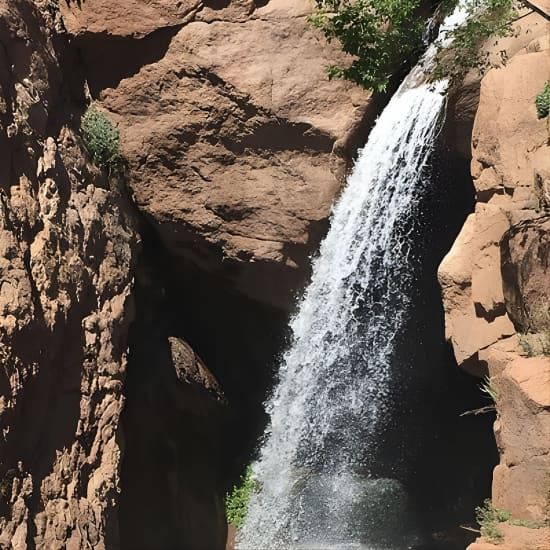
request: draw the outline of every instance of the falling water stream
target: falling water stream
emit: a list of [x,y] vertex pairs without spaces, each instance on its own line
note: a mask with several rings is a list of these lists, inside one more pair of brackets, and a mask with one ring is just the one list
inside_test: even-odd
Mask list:
[[[312,279],[291,322],[292,342],[282,359],[277,386],[266,408],[271,418],[258,461],[252,467],[261,489],[251,497],[248,515],[237,542],[240,550],[377,548],[400,548],[407,512],[407,493],[398,480],[373,476],[378,431],[394,407],[391,388],[392,372],[399,368],[394,347],[409,317],[414,273],[410,266],[414,248],[411,220],[428,183],[425,170],[440,124],[448,82],[425,83],[426,68],[432,64],[436,49],[432,44],[422,60],[406,78],[377,121],[332,214],[330,229],[314,262]],[[445,40],[445,33],[465,19],[459,8],[443,22],[437,41]]]

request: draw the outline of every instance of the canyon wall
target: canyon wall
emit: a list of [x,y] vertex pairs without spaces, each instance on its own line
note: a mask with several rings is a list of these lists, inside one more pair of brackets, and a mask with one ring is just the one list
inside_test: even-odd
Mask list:
[[[309,274],[310,258],[327,227],[327,218],[350,161],[376,110],[369,94],[348,83],[327,80],[323,67],[342,58],[337,46],[328,44],[306,21],[312,6],[307,0],[149,1],[0,0],[0,348],[4,365],[0,385],[0,546],[8,548],[153,548],[162,547],[223,548],[225,540],[220,417],[228,414],[224,390],[208,370],[226,371],[230,389],[246,387],[251,368],[237,353],[232,360],[215,350],[234,334],[220,323],[217,330],[194,339],[206,341],[213,364],[207,366],[186,341],[208,316],[227,320],[224,303],[199,304],[188,284],[191,271],[206,301],[209,288],[220,288],[264,303],[265,316],[287,311]],[[81,137],[80,117],[91,99],[119,126],[126,176],[111,179],[91,164]],[[151,263],[161,256],[169,259],[170,285]],[[163,319],[169,303],[178,304],[179,325]],[[257,309],[244,307],[250,332]]]
[[155,228],[164,246],[184,264],[191,264],[206,273],[220,276],[228,287],[255,299],[286,310],[293,304],[292,292],[302,287],[309,273],[310,259],[324,233],[332,202],[340,187],[346,167],[374,112],[368,109],[370,94],[347,82],[327,79],[324,67],[343,58],[336,44],[330,45],[306,22],[313,6],[309,0],[251,0],[188,2],[175,9],[172,2],[146,2],[152,15],[134,16],[131,6],[114,7],[108,2],[89,0],[81,7],[71,2],[62,9],[66,23],[82,53],[92,94],[111,112],[121,131],[123,152],[129,163],[128,181],[136,204]]
[[[312,5],[308,0],[134,0],[122,3],[105,0],[0,0],[0,351],[3,362],[0,390],[0,547],[17,549],[174,547],[223,548],[226,528],[223,507],[224,417],[230,417],[231,401],[257,399],[237,412],[234,424],[243,432],[246,421],[261,424],[261,381],[250,391],[250,379],[266,376],[264,339],[279,343],[258,319],[284,319],[309,274],[310,259],[326,229],[330,209],[357,148],[383,101],[347,82],[327,80],[323,67],[343,59],[336,44],[328,44],[306,21]],[[550,425],[548,275],[550,179],[547,120],[537,120],[534,101],[550,69],[544,23],[529,15],[529,31],[508,41],[509,62],[483,78],[473,137],[472,168],[478,203],[439,271],[447,315],[447,333],[461,367],[479,376],[489,374],[498,394],[495,429],[502,459],[494,475],[493,500],[519,519],[541,522],[547,517]],[[91,164],[81,137],[80,117],[92,98],[119,127],[126,176],[112,179]],[[509,525],[506,530],[508,549],[539,546],[545,530]],[[237,442],[231,453],[245,455],[245,443]],[[477,101],[475,84],[469,97],[470,111]]]
[[[476,194],[476,206],[439,269],[446,316],[446,332],[460,366],[479,377],[490,376],[497,413],[494,429],[500,454],[500,464],[494,470],[492,496],[494,506],[511,512],[513,521],[539,526],[548,524],[550,481],[550,315],[549,231],[550,227],[550,139],[548,118],[538,120],[534,97],[542,90],[550,72],[549,40],[546,20],[534,13],[523,21],[519,35],[502,41],[494,47],[495,51],[506,49],[509,57],[505,65],[491,70],[482,79],[472,138],[472,173]],[[502,527],[505,537],[503,548],[519,550],[548,548],[550,544],[549,528],[530,529],[524,526],[508,524]],[[484,550],[493,546],[483,539],[470,546],[471,550]]]
[[57,37],[63,26],[54,2],[0,1],[0,252],[0,353],[3,361],[0,384],[0,545],[4,548],[103,548],[117,539],[116,507],[121,449],[117,430],[123,405],[123,387],[127,356],[127,331],[132,318],[132,274],[139,242],[130,206],[117,187],[88,162],[79,134],[79,101],[83,103],[83,75],[65,41]]

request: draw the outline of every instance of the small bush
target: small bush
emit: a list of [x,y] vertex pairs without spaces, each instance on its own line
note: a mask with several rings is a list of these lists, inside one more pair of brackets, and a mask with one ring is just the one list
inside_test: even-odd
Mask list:
[[92,104],[87,109],[82,119],[82,126],[84,141],[87,149],[94,163],[111,174],[119,170],[121,163],[121,157],[119,151],[119,143],[120,139],[118,130],[107,117]]
[[498,527],[499,523],[507,522],[511,519],[511,515],[508,511],[500,509],[494,507],[490,499],[486,499],[483,506],[476,508],[476,520],[480,526],[481,535],[489,541],[495,544],[502,542],[503,538],[502,533]]
[[537,113],[539,119],[548,117],[550,113],[550,81],[547,81],[543,89],[536,97],[535,102]]
[[527,332],[518,335],[520,344],[525,354],[529,357],[542,356],[540,355],[550,356],[550,332],[546,331],[546,332],[535,333]]
[[247,466],[246,470],[239,484],[233,487],[232,491],[225,496],[225,506],[227,521],[238,529],[240,529],[244,523],[248,510],[249,501],[252,493],[258,490],[258,486],[257,481],[253,479],[251,466]]
[[514,519],[509,522],[513,525],[527,528],[532,529],[537,529],[545,526],[546,522],[542,520],[532,520],[518,519]]
[[520,344],[528,357],[543,355],[550,356],[550,310],[546,298],[541,298],[536,302],[531,305],[528,314],[528,319],[529,325],[528,330],[518,335]]
[[481,383],[481,388],[482,392],[488,395],[496,405],[500,397],[500,392],[494,383],[492,377],[486,376],[482,384]]
[[[452,43],[448,48],[439,50],[436,60],[436,67],[432,75],[433,79],[449,78],[454,81],[460,80],[470,69],[476,69],[483,74],[490,66],[489,53],[482,48],[483,43],[490,38],[500,38],[514,34],[513,22],[517,16],[516,0],[468,0],[465,7],[469,16],[465,23],[451,32]],[[501,57],[504,63],[506,60],[506,53],[501,51]]]
[[423,46],[422,38],[425,26],[425,17],[420,14],[423,4],[422,0],[316,0],[317,8],[313,16],[309,20],[311,24],[321,30],[329,42],[336,38],[340,43],[343,51],[356,57],[348,66],[331,66],[327,68],[329,78],[347,78],[366,88],[381,91],[385,90],[392,75],[397,71],[413,63]]

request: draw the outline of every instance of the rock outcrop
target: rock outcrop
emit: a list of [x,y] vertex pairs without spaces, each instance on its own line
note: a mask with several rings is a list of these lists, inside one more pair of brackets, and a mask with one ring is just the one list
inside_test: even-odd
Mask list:
[[[548,120],[538,120],[534,101],[550,74],[550,60],[545,22],[541,16],[531,15],[518,38],[506,40],[513,46],[506,65],[489,71],[482,81],[472,140],[472,172],[476,194],[476,206],[439,270],[446,315],[446,331],[460,366],[479,376],[488,375],[496,397],[497,419],[494,427],[500,454],[500,463],[493,473],[493,505],[511,512],[513,519],[543,526],[548,517],[550,486],[550,361],[546,344],[550,336],[550,284],[548,261],[550,254],[549,230],[550,140]],[[547,548],[550,543],[549,528],[533,529],[511,525],[504,526],[505,542],[502,548]],[[489,543],[481,541],[470,546],[472,550],[484,550]],[[523,41],[523,46],[517,49],[517,41]]]
[[[190,2],[148,2],[143,18],[132,11],[135,6],[88,0],[81,9],[71,3],[63,9],[66,22],[86,60],[90,87],[120,125],[123,151],[129,162],[129,183],[137,205],[153,224],[170,253],[221,278],[234,290],[284,309],[291,305],[293,291],[303,286],[310,270],[309,256],[316,250],[348,162],[370,113],[367,109],[369,94],[348,82],[327,79],[324,67],[343,58],[336,44],[330,45],[306,22],[313,6],[309,0],[249,0]],[[156,59],[150,58],[156,47]]]
[[[141,235],[153,229],[175,269],[169,280],[174,281],[191,265],[194,275],[208,273],[213,281],[263,303],[266,311],[285,310],[308,275],[311,255],[323,235],[334,197],[374,111],[369,95],[348,82],[327,80],[324,67],[343,57],[306,22],[313,5],[307,0],[212,0],[111,2],[100,0],[0,0],[0,352],[4,363],[0,387],[0,546],[8,548],[151,548],[162,547],[223,548],[226,531],[220,474],[220,419],[225,403],[221,386],[186,341],[182,323],[174,333],[162,315],[161,288],[147,278]],[[118,125],[127,166],[126,181],[109,178],[90,163],[80,135],[80,118],[91,95]],[[231,374],[233,388],[239,386],[238,376]]]
[[104,548],[118,536],[115,505],[119,484],[120,443],[117,429],[123,405],[123,386],[127,357],[127,331],[132,318],[132,273],[139,241],[129,203],[98,170],[89,164],[78,133],[79,117],[78,100],[84,102],[82,76],[64,42],[57,34],[63,30],[54,1],[1,0],[0,5],[0,231],[0,355],[3,361],[0,382],[0,547],[5,548]]

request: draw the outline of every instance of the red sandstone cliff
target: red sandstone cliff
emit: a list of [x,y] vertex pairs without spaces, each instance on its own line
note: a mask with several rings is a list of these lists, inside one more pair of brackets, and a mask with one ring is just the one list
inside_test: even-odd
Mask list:
[[[550,73],[550,61],[547,24],[541,16],[531,15],[523,21],[520,35],[497,44],[496,50],[506,48],[510,58],[505,66],[490,70],[482,80],[479,101],[472,137],[472,173],[476,194],[476,206],[439,269],[446,315],[446,330],[458,362],[463,368],[480,376],[488,375],[497,391],[495,433],[500,454],[500,463],[494,471],[492,496],[494,505],[511,513],[514,519],[544,525],[548,523],[550,486],[550,366],[548,340],[550,333],[550,276],[548,260],[550,252],[550,141],[548,119],[538,120],[534,99],[542,89]],[[550,528],[531,529],[515,525],[503,525],[505,541],[500,547],[512,550],[543,549],[550,547]],[[495,546],[483,540],[470,546],[471,550],[486,550]]]
[[[205,536],[207,548],[223,547],[225,525],[217,481],[218,449],[211,444],[223,390],[185,342],[161,331],[154,336],[162,353],[147,356],[150,333],[158,327],[147,306],[139,315],[152,317],[135,331],[146,359],[164,362],[131,397],[126,394],[129,329],[134,316],[135,276],[147,287],[147,270],[138,270],[140,217],[127,196],[123,182],[111,182],[89,162],[80,137],[80,119],[89,91],[120,127],[129,194],[172,257],[177,258],[175,279],[191,265],[240,293],[283,310],[290,305],[292,294],[307,278],[310,254],[316,249],[346,166],[369,119],[369,95],[346,82],[326,80],[322,67],[340,57],[336,46],[328,46],[307,24],[308,1],[138,1],[68,0],[58,3],[47,0],[0,0],[0,350],[4,369],[0,384],[0,546],[8,548],[110,548],[119,546],[121,465],[125,449],[165,443],[174,463],[156,462],[144,466],[160,469],[147,491],[152,506],[182,528],[173,535],[181,545]],[[489,373],[498,389],[496,433],[502,459],[494,475],[493,501],[519,519],[542,521],[547,518],[550,426],[550,363],[543,351],[548,331],[549,161],[547,121],[537,120],[533,100],[549,74],[548,47],[544,24],[531,17],[530,34],[509,40],[510,63],[484,77],[474,130],[472,171],[478,204],[439,271],[447,314],[447,332],[461,366],[480,375]],[[544,548],[547,531],[507,525],[505,549]],[[138,467],[126,475],[139,484]],[[152,530],[149,547],[162,536]],[[125,430],[120,426],[123,409],[127,411]],[[154,500],[158,494],[169,495],[163,503]],[[471,549],[487,548],[482,540]]]
[[[0,383],[0,547],[5,548],[119,548],[121,520],[126,534],[121,546],[222,548],[225,540],[225,520],[218,481],[217,412],[224,398],[216,381],[186,343],[160,328],[154,298],[141,299],[140,322],[133,325],[135,348],[128,377],[129,328],[135,316],[135,273],[138,290],[152,288],[147,268],[138,267],[140,224],[146,223],[159,236],[171,256],[185,264],[218,275],[226,286],[282,309],[290,306],[292,293],[308,278],[309,258],[323,234],[330,208],[366,118],[369,95],[350,83],[326,80],[323,67],[340,56],[336,45],[329,48],[305,20],[312,6],[306,1],[100,1],[0,0],[0,349],[4,371]],[[126,181],[111,181],[90,163],[80,135],[80,118],[91,93],[119,126],[123,153],[128,162]],[[128,462],[121,482],[121,466],[126,450],[141,448],[149,463]],[[131,506],[141,506],[143,497],[152,509],[141,520]]]
[[78,99],[82,100],[82,76],[65,41],[56,36],[63,26],[54,2],[0,1],[0,295],[0,353],[3,361],[0,382],[0,543],[3,548],[99,548],[116,539],[116,526],[113,522],[121,451],[117,431],[122,406],[128,327],[132,319],[132,272],[139,240],[128,201],[87,161],[79,134]]

